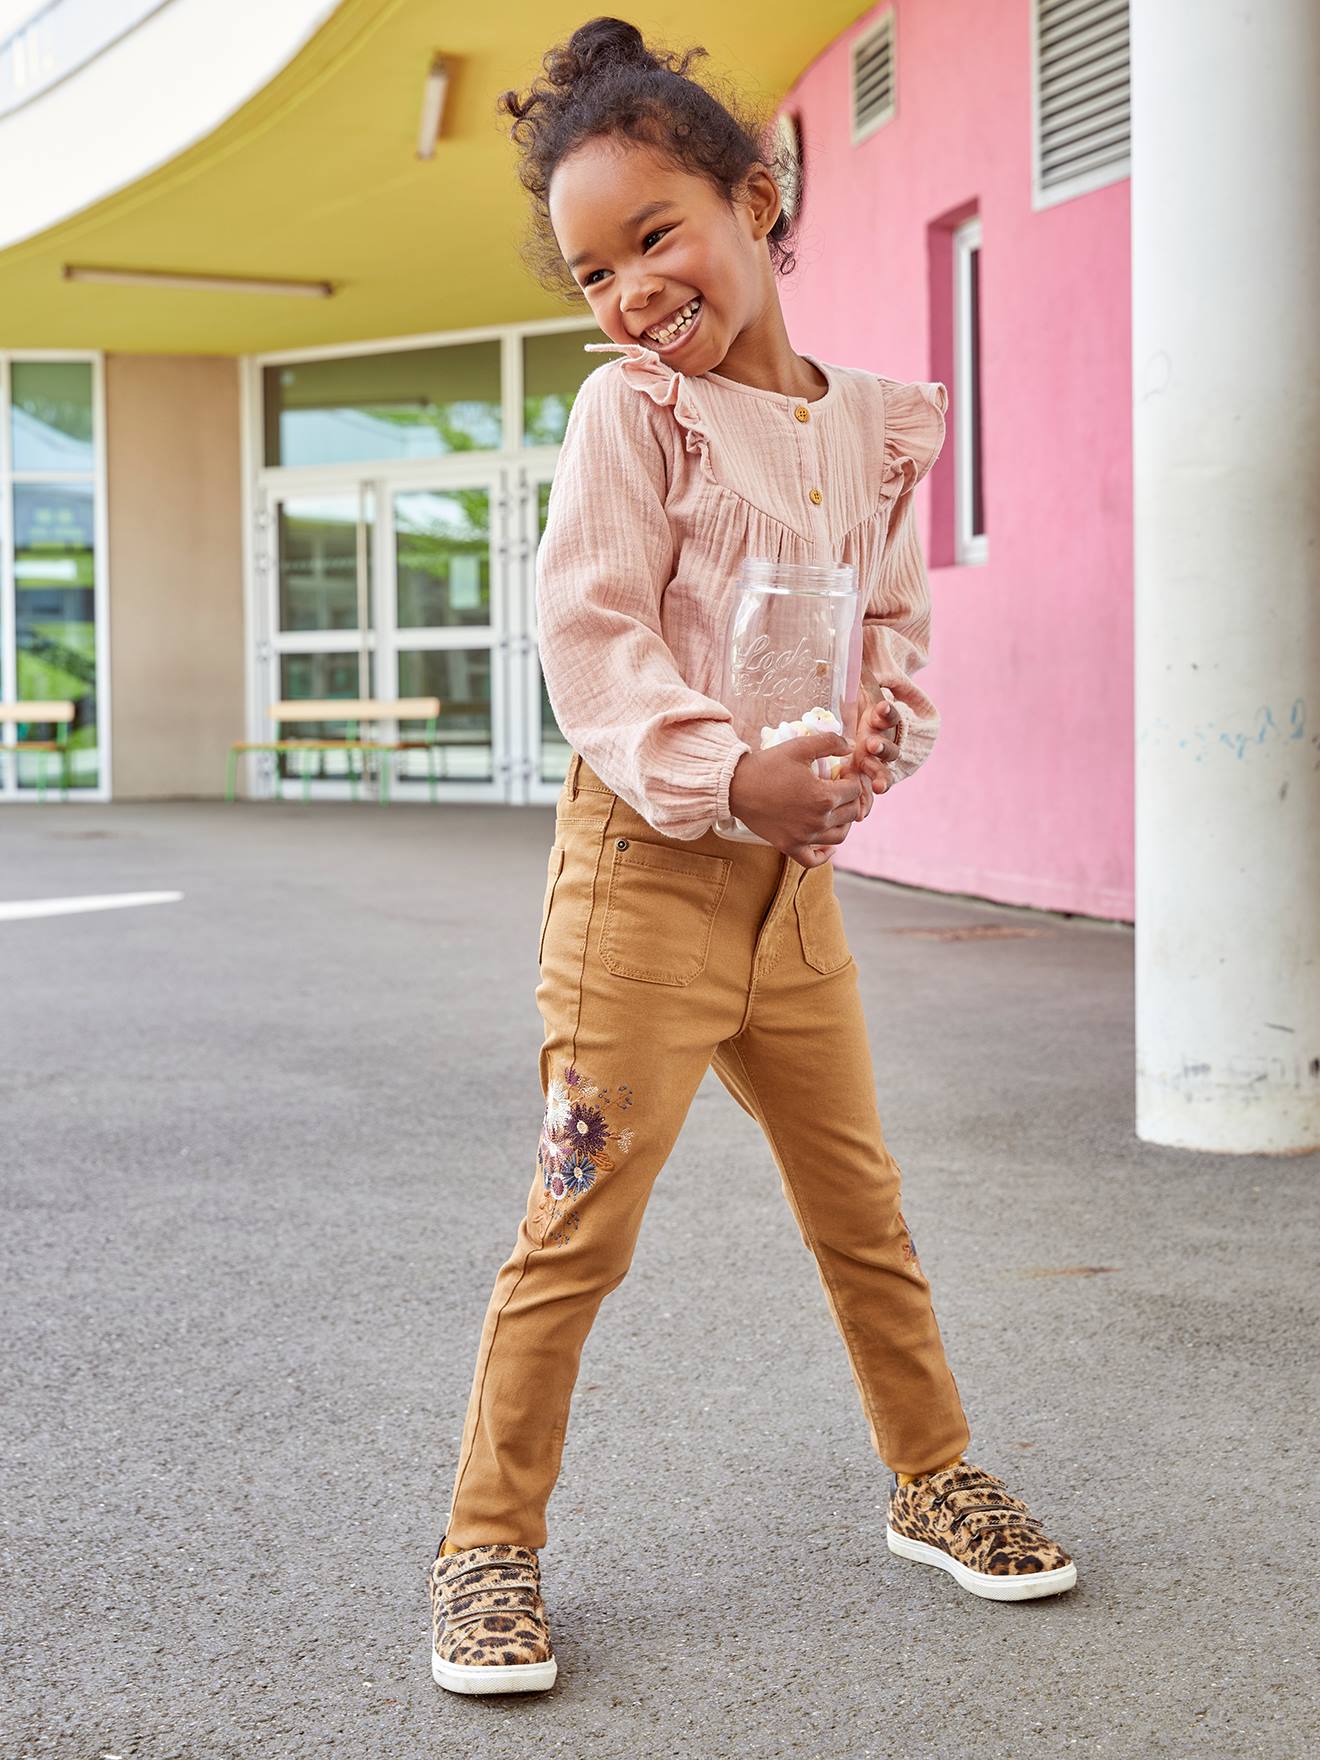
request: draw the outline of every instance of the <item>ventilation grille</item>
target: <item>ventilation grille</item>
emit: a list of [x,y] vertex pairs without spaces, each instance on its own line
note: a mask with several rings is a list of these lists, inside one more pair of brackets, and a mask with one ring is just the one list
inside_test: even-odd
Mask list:
[[1130,144],[1129,0],[1037,0],[1038,182],[1042,194],[1085,180],[1106,181],[1100,174],[1120,175],[1128,169]]
[[855,41],[852,47],[853,104],[852,133],[854,144],[891,118],[895,107],[894,14],[890,10],[875,29]]

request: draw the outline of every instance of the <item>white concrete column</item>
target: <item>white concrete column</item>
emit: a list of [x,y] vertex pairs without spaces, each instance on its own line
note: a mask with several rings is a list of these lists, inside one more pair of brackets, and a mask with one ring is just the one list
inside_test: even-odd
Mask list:
[[1320,4],[1315,0],[1135,0],[1131,8],[1133,136],[1132,191],[1136,681],[1137,1134],[1154,1142],[1228,1152],[1289,1152],[1320,1147]]

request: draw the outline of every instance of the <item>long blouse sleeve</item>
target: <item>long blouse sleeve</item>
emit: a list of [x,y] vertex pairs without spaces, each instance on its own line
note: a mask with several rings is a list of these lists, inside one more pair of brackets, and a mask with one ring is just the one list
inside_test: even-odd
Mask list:
[[660,601],[675,569],[675,544],[665,506],[666,452],[651,418],[667,419],[609,363],[588,374],[571,409],[550,492],[547,519],[536,558],[536,607],[540,664],[560,732],[603,781],[661,833],[682,840],[695,840],[729,812],[729,785],[738,758],[752,748],[735,734],[730,713],[721,703],[689,686],[662,634]]
[[884,686],[892,692],[900,719],[894,738],[899,754],[888,768],[894,782],[908,777],[930,756],[941,722],[935,705],[911,676],[928,661],[931,613],[928,579],[915,521],[914,492],[939,455],[944,440],[947,393],[944,384],[882,381],[886,399],[885,486],[893,501],[879,567],[863,618],[861,693],[869,705],[879,699]]

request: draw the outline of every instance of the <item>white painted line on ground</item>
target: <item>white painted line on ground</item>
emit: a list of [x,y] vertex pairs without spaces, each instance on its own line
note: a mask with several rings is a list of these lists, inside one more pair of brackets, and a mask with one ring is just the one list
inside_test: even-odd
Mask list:
[[99,895],[19,901],[0,901],[0,921],[115,909],[124,907],[180,901],[184,894],[176,892],[149,892],[114,895]]

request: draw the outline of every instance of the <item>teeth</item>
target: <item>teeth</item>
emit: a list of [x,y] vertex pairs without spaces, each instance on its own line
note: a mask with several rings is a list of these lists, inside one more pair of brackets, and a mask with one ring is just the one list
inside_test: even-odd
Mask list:
[[691,301],[681,309],[678,320],[662,328],[653,328],[644,333],[658,342],[666,342],[686,328],[691,322],[701,304],[700,298]]

